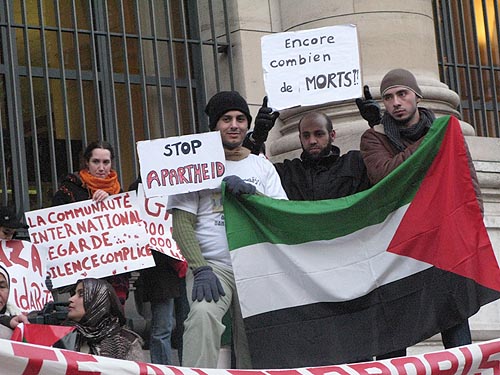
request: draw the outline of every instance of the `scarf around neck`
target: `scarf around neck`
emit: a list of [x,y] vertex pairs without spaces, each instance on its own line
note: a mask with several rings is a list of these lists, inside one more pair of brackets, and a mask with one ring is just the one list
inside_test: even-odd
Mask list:
[[83,169],[79,171],[79,175],[82,181],[84,186],[90,190],[91,196],[98,190],[102,190],[106,192],[111,195],[117,194],[121,191],[121,187],[117,177],[117,173],[112,169],[109,174],[106,178],[102,178],[96,177],[91,175],[87,169]]
[[419,122],[409,127],[401,127],[399,122],[396,120],[386,112],[383,116],[381,122],[384,127],[384,131],[392,145],[400,152],[405,150],[406,146],[403,144],[402,139],[408,139],[412,141],[416,141],[426,134],[435,119],[433,112],[425,108],[418,108],[420,117]]

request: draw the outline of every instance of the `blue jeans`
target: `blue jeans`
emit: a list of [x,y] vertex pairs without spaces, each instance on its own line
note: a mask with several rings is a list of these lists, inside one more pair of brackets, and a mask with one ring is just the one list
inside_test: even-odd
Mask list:
[[174,299],[171,298],[162,302],[151,302],[151,311],[152,315],[151,324],[150,350],[151,362],[157,364],[172,365],[172,358],[171,339],[174,321]]

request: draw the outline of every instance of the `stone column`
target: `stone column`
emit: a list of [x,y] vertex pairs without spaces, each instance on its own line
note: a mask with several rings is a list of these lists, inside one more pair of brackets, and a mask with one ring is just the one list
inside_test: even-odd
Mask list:
[[[384,74],[391,69],[399,67],[406,68],[415,74],[425,98],[420,104],[433,110],[438,115],[451,114],[460,117],[456,109],[459,102],[458,95],[439,81],[439,77],[432,7],[432,0],[389,1],[353,0],[349,1],[341,0],[315,1],[314,6],[301,0],[281,0],[280,4],[281,26],[283,31],[292,31],[344,24],[355,24],[358,30],[361,58],[362,76],[364,84],[368,84],[375,99],[380,99],[379,84]],[[306,111],[321,110],[331,117],[337,132],[336,143],[344,153],[351,149],[358,149],[360,135],[367,128],[367,124],[360,116],[354,100],[283,111],[281,117],[282,123],[272,132],[268,144],[268,156],[273,160],[279,160],[299,154],[300,145],[296,130],[298,121]],[[472,128],[468,126],[467,133],[473,134]]]
[[[233,74],[235,90],[239,91],[242,96],[246,98],[253,116],[255,116],[262,103],[265,92],[263,78],[260,40],[262,36],[275,32],[281,32],[279,8],[278,0],[232,0],[227,2],[227,8],[232,52]],[[215,32],[219,41],[226,42],[225,27],[225,22],[223,18],[223,8],[221,2],[213,2],[216,23]],[[228,90],[230,87],[227,54],[219,54],[218,59],[222,82],[221,90]],[[209,7],[205,3],[200,9],[201,29],[204,39],[211,39]],[[216,93],[215,83],[208,79],[207,86],[207,98]],[[211,53],[210,48],[204,48],[204,53]],[[211,64],[208,58],[206,63]]]

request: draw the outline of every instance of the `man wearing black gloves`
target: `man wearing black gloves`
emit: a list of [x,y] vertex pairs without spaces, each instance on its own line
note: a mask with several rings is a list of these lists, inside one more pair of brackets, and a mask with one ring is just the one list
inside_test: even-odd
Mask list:
[[380,105],[373,98],[370,92],[368,85],[364,85],[364,98],[356,98],[356,104],[362,117],[366,120],[371,128],[376,125],[380,124],[381,118],[381,114]]
[[[173,236],[188,263],[189,269],[186,276],[186,286],[190,303],[190,311],[185,323],[185,330],[183,340],[183,366],[202,368],[216,368],[221,339],[225,328],[221,319],[230,308],[233,320],[233,338],[237,368],[251,368],[251,363],[238,300],[230,255],[226,238],[220,188],[169,196],[168,207],[173,216]],[[226,175],[225,180],[228,191],[235,195],[261,193],[274,198],[286,199],[286,195],[281,185],[280,180],[273,166],[267,159],[253,155],[242,144],[252,120],[246,101],[236,91],[225,91],[214,95],[207,104],[205,111],[209,118],[210,131],[220,130],[226,161]]]
[[[289,199],[294,200],[311,200],[334,199],[353,194],[366,189],[370,186],[366,173],[366,169],[359,151],[350,151],[346,154],[340,156],[340,149],[333,144],[335,137],[335,130],[329,117],[320,112],[312,112],[303,116],[298,125],[299,137],[303,151],[301,157],[274,164]],[[260,150],[262,142],[266,140],[269,131],[280,114],[267,107],[267,98],[264,98],[263,104],[256,117],[254,130],[245,141],[244,146],[256,153]]]
[[279,111],[273,111],[273,109],[267,106],[268,99],[266,95],[263,100],[262,106],[259,110],[258,114],[255,121],[255,126],[253,132],[249,132],[244,141],[243,146],[249,149],[253,154],[258,155],[261,151],[262,147],[264,143],[267,139],[269,131],[271,130],[279,116]]

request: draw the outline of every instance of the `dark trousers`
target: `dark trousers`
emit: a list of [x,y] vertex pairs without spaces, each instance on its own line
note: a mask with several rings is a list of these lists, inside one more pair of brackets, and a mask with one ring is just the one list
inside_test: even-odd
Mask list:
[[[469,324],[467,319],[465,321],[444,331],[441,332],[443,346],[447,349],[460,346],[472,344],[471,334]],[[404,348],[381,355],[376,357],[377,360],[380,360],[398,357],[406,356],[406,348]]]
[[442,332],[441,333],[443,345],[447,349],[460,346],[467,345],[471,344],[472,342],[471,334],[469,325],[468,320],[461,323]]

